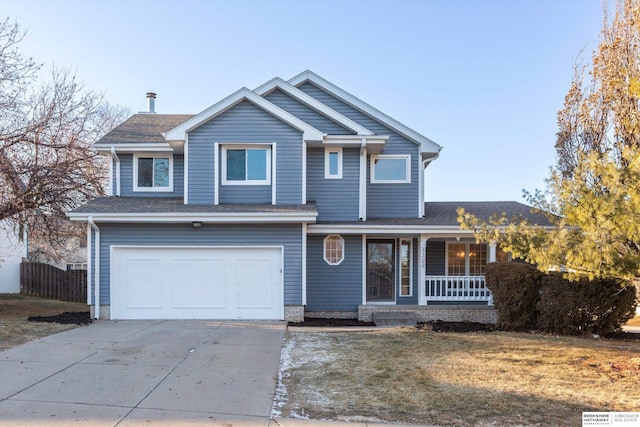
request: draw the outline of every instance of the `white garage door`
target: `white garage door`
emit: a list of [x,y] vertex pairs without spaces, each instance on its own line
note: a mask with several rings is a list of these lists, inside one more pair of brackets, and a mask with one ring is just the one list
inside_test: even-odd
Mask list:
[[283,319],[284,311],[283,297],[282,248],[264,247],[216,248],[137,247],[113,248],[111,273],[112,317],[116,319]]

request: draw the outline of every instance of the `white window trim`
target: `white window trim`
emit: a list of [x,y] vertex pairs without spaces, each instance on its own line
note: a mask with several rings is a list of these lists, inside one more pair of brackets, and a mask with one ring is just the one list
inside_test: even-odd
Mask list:
[[[325,147],[324,166],[324,175],[325,179],[343,179],[343,152],[342,147]],[[337,174],[332,175],[330,172],[330,153],[337,153],[338,157],[338,167]]]
[[[165,153],[134,153],[133,158],[133,192],[173,192],[173,175],[174,163],[173,154]],[[138,158],[169,158],[169,187],[138,187]]]
[[[469,255],[470,251],[470,244],[485,244],[487,247],[487,264],[490,262],[489,257],[489,244],[484,243],[466,242],[451,241],[451,242],[447,241],[445,247],[445,276],[449,276],[448,270],[449,256],[448,258],[449,248],[449,244],[461,244],[465,245],[465,272],[464,276],[470,276],[469,271],[470,273],[470,259]],[[459,276],[451,276],[454,277],[461,277]]]
[[[344,239],[341,235],[335,234],[331,234],[326,236],[323,240],[323,258],[324,260],[328,265],[335,266],[339,265],[344,261],[345,257],[345,248]],[[335,262],[331,262],[327,257],[326,243],[328,239],[334,237],[338,237],[341,242],[342,246],[342,257],[339,261]]]
[[[220,144],[222,153],[221,158],[221,185],[271,185],[272,157],[272,150],[273,152],[272,144],[232,144],[227,143],[223,144]],[[241,181],[233,180],[227,180],[227,150],[229,149],[234,150],[266,149],[266,180],[245,180]]]
[[[398,297],[413,297],[413,239],[409,238],[403,238],[399,239],[398,248]],[[401,248],[404,242],[408,242],[409,246],[408,257],[409,255],[409,294],[405,295],[402,295],[402,275]]]
[[[411,183],[411,154],[405,155],[372,155],[370,158],[370,183],[375,184],[394,184]],[[400,180],[379,180],[375,179],[375,168],[376,160],[382,160],[384,159],[405,159],[406,163],[405,178]]]

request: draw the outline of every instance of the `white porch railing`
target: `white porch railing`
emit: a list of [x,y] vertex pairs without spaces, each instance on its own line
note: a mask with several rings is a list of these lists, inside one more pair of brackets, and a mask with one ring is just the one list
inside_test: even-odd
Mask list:
[[436,301],[485,301],[492,305],[492,298],[490,290],[486,286],[484,276],[426,276],[425,285],[425,295],[427,300]]

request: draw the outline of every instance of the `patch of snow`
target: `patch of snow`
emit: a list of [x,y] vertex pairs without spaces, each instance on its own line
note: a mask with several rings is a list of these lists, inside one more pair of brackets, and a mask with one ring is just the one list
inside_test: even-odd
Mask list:
[[[327,340],[325,334],[319,333],[288,333],[282,346],[277,385],[271,412],[272,417],[282,417],[282,410],[288,401],[288,393],[285,382],[291,375],[291,371],[298,368],[316,366],[332,362],[336,357],[329,351],[333,348],[333,344]],[[308,401],[324,405],[330,404],[331,400],[327,397],[317,392],[313,391],[310,396],[305,396]],[[302,408],[302,415],[297,413],[292,409],[289,414],[283,416],[304,419],[309,419]]]

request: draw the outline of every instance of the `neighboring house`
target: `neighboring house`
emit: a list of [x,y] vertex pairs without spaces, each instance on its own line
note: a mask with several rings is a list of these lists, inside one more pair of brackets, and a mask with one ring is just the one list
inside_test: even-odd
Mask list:
[[484,285],[485,264],[504,256],[494,245],[476,244],[471,232],[461,230],[456,220],[459,205],[483,217],[493,213],[520,214],[543,226],[547,219],[532,214],[529,207],[515,202],[424,203],[424,170],[439,154],[442,147],[308,70],[287,81],[276,78],[253,90],[243,88],[196,115],[154,114],[155,94],[149,93],[150,112],[134,115],[95,144],[96,148],[112,156],[112,196],[94,200],[68,214],[72,220],[88,222],[89,301],[96,317],[116,319],[272,319],[301,320],[304,315],[370,318],[374,310],[413,310],[420,318],[471,319],[487,317],[490,294]]
[[4,220],[0,222],[0,293],[20,293],[20,265],[22,261],[27,255],[26,238],[20,238],[19,234],[14,227],[9,221]]

